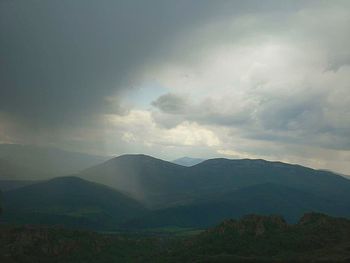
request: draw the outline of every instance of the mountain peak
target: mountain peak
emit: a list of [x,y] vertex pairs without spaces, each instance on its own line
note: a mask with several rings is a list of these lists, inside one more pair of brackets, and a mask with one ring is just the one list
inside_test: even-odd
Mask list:
[[161,165],[179,166],[180,165],[174,163],[163,160],[149,155],[143,154],[125,154],[113,158],[97,166],[100,166],[106,164],[120,164],[124,165],[128,164],[132,164],[137,166],[152,165],[154,164]]
[[124,159],[128,158],[133,159],[152,159],[161,160],[159,159],[149,155],[143,154],[124,154],[119,156],[118,156],[112,159]]

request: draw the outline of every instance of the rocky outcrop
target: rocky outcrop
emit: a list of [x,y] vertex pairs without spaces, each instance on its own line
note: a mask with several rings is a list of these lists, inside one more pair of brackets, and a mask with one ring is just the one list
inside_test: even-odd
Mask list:
[[245,235],[258,236],[263,235],[267,231],[280,231],[287,228],[288,226],[286,222],[283,217],[279,216],[270,216],[252,215],[248,215],[239,220],[235,220],[231,219],[223,221],[218,227],[209,230],[207,231],[213,233],[215,232],[220,233],[231,232],[231,234]]
[[331,217],[324,214],[312,212],[313,213],[305,213],[300,219],[298,223],[298,225],[318,224],[318,225],[327,223],[330,219],[331,221]]

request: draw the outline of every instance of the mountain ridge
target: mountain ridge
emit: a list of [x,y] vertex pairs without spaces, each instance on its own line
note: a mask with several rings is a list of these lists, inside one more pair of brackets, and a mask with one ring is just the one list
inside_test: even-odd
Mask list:
[[3,219],[5,222],[22,223],[61,224],[69,226],[90,228],[95,229],[116,227],[120,223],[135,216],[140,216],[145,210],[144,206],[133,199],[107,186],[87,181],[78,177],[70,176],[57,178],[8,191],[3,193],[3,202],[4,212]]
[[317,212],[328,213],[337,216],[350,216],[349,205],[346,201],[342,203],[338,200],[331,200],[326,197],[314,195],[303,191],[271,183],[256,185],[238,189],[238,190],[220,195],[214,195],[197,200],[190,204],[154,210],[140,218],[133,219],[127,222],[124,226],[128,228],[153,228],[171,226],[176,226],[194,228],[204,228],[212,226],[227,218],[238,218],[253,213],[263,215],[279,214],[285,218],[289,223],[296,223],[299,217],[308,212]]
[[[9,197],[7,204],[18,202],[17,212],[23,215],[26,202],[25,196],[33,197],[38,202],[30,204],[32,208],[38,208],[38,204],[45,208],[44,211],[50,219],[40,219],[37,214],[27,213],[26,215],[35,221],[58,222],[56,207],[64,218],[61,221],[71,223],[71,215],[82,216],[83,220],[91,221],[92,212],[101,217],[101,222],[105,220],[108,227],[115,226],[108,217],[108,212],[112,207],[107,199],[99,200],[97,196],[104,196],[104,192],[116,192],[142,205],[144,213],[136,214],[130,213],[130,217],[120,221],[121,224],[133,227],[162,227],[173,225],[184,227],[206,227],[217,223],[224,218],[237,217],[252,212],[264,214],[279,213],[286,217],[289,221],[293,221],[304,212],[316,211],[338,216],[349,216],[350,204],[350,181],[338,175],[325,171],[321,171],[306,167],[279,162],[272,162],[260,159],[237,159],[215,158],[190,167],[186,167],[143,154],[128,154],[116,157],[87,169],[75,176],[83,179],[84,185],[98,184],[99,188],[92,188],[92,195],[78,198],[81,209],[69,206],[71,202],[67,199],[59,199],[64,205],[63,209],[57,199],[61,194],[56,191],[56,196],[53,200],[47,192],[48,187],[43,187],[48,181],[35,182],[30,186],[20,185],[14,186],[14,190],[5,191],[5,197]],[[70,188],[69,197],[73,200],[81,189],[81,193],[87,193],[86,188],[78,188],[74,189],[69,186],[83,182],[65,178],[65,187],[58,187],[57,182],[62,179],[54,179],[48,182],[55,185],[63,192]],[[48,209],[49,205],[43,206],[41,199],[35,192],[39,184],[40,193],[52,202],[53,210]],[[17,199],[13,193],[20,193],[21,199]],[[15,214],[12,210],[12,220],[16,220]],[[94,208],[90,209],[88,204],[94,204]],[[114,213],[112,217],[119,217]],[[96,204],[96,199],[101,202]],[[105,203],[109,204],[106,209]],[[91,214],[86,215],[87,211]]]
[[189,167],[181,166],[146,155],[123,155],[83,171],[79,176],[86,179],[114,187],[119,190],[124,190],[140,200],[144,199],[151,206],[161,206],[165,204],[161,200],[176,204],[195,198],[199,195],[206,195],[212,193],[220,193],[235,190],[239,188],[269,182],[288,186],[305,191],[311,191],[316,194],[323,194],[350,197],[350,181],[331,172],[321,171],[299,165],[288,164],[281,162],[272,162],[260,159],[234,159],[218,158],[206,160],[196,165]]

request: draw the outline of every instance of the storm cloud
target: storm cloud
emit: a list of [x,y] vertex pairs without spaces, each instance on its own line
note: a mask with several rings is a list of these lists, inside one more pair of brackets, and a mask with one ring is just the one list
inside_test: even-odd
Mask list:
[[[235,13],[237,4],[241,9],[249,11],[255,2],[245,4],[241,3],[231,4],[223,2],[215,4],[211,1],[107,1],[69,1],[1,1],[0,30],[1,34],[0,49],[1,55],[0,82],[2,95],[0,103],[2,111],[21,117],[29,123],[46,124],[50,125],[77,118],[92,113],[110,111],[104,97],[118,94],[120,90],[130,88],[138,83],[139,70],[153,60],[162,59],[164,52],[170,52],[167,47],[180,31],[187,30],[213,17],[225,15],[227,6]],[[263,4],[259,8],[265,9]]]
[[61,124],[66,121],[75,121],[84,116],[98,112],[106,112],[115,110],[110,109],[105,97],[117,95],[120,90],[131,88],[138,80],[138,69],[145,64],[162,46],[169,39],[184,26],[190,26],[198,20],[204,10],[196,10],[194,5],[174,4],[169,1],[156,1],[152,4],[138,1],[87,1],[1,1],[1,16],[0,29],[1,33],[0,50],[1,54],[0,83],[1,87],[0,110],[21,118],[29,124],[48,125]]
[[169,1],[165,0],[139,1],[80,0],[70,1],[19,1],[2,0],[0,6],[0,142],[53,145],[63,148],[94,153],[119,154],[127,152],[141,152],[171,159],[185,155],[193,155],[204,158],[218,156],[264,158],[298,162],[315,167],[335,169],[349,172],[350,151],[350,51],[350,1]]

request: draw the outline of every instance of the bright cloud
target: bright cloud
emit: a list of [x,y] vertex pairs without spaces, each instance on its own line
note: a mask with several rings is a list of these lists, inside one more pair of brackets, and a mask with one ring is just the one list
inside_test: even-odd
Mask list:
[[[22,13],[23,21],[36,21],[36,23],[17,24],[12,19],[17,11],[15,4],[10,6],[3,4],[7,11],[2,13],[14,26],[0,24],[8,37],[0,49],[5,51],[8,67],[0,67],[1,81],[6,96],[1,96],[0,141],[48,144],[95,153],[117,154],[140,152],[168,159],[174,159],[185,155],[204,158],[222,156],[233,158],[261,158],[294,162],[318,168],[326,168],[350,174],[350,51],[350,1],[206,1],[202,3],[187,1],[156,1],[145,4],[96,4],[101,12],[84,13],[91,26],[74,23],[76,8],[71,8],[62,15],[50,5],[60,5],[61,1],[44,5],[40,12],[52,12],[56,20],[40,21],[44,16],[35,16],[30,11]],[[26,32],[43,32],[33,36],[32,46],[21,47]],[[86,10],[96,10],[95,4],[90,4]],[[39,36],[52,35],[46,42]],[[51,53],[57,63],[51,63]],[[153,12],[158,5],[161,11]],[[90,32],[98,32],[98,37]],[[26,62],[15,64],[19,60]],[[67,17],[63,22],[60,17]]]

